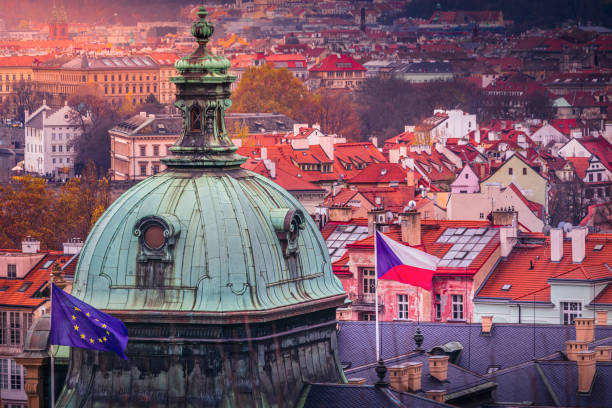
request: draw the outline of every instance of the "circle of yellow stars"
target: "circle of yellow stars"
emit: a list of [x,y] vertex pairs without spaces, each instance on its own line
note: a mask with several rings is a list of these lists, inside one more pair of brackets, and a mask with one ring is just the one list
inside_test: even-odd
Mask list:
[[[80,337],[83,341],[88,342],[93,345],[96,341],[93,336],[92,337],[80,332],[82,328],[75,323],[73,326],[74,330],[79,333]],[[97,338],[98,343],[103,343],[107,342],[108,338],[106,337],[110,335],[110,333],[107,329],[105,332],[106,336],[98,337]],[[74,309],[74,313],[71,317],[74,322],[77,318],[76,316],[77,312],[82,312],[79,308],[75,306]],[[107,328],[107,324],[101,323],[101,327],[105,329]],[[89,318],[91,318],[89,311],[84,314]],[[96,318],[95,321],[100,323],[100,320]]]

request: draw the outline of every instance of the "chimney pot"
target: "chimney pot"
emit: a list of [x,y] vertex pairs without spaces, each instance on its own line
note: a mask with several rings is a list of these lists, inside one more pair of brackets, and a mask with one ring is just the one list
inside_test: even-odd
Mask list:
[[596,322],[598,326],[604,326],[608,324],[608,311],[606,310],[600,310],[596,311]]
[[514,216],[517,214],[515,211],[503,210],[492,211],[492,219],[493,225],[504,226],[513,225]]
[[395,389],[404,392],[408,391],[409,387],[409,382],[408,367],[405,363],[401,365],[399,365],[388,367],[389,376],[390,382],[390,386]]
[[582,351],[577,353],[578,381],[578,393],[588,393],[590,392],[595,375],[596,371],[596,366],[595,351]]
[[373,210],[367,212],[368,226],[368,234],[374,234],[374,232],[378,224],[380,224],[380,214],[381,216],[382,214],[384,218],[385,211],[382,209],[373,209]]
[[427,391],[426,392],[426,397],[435,401],[440,402],[445,402],[446,390],[429,390]]
[[482,327],[481,329],[482,333],[490,333],[492,328],[493,320],[493,316],[482,316],[481,319],[481,323]]
[[594,348],[596,361],[607,361],[607,362],[611,361],[612,353],[612,346],[598,346]]
[[406,364],[408,372],[408,389],[413,392],[421,390],[421,376],[423,363],[419,362],[410,362]]
[[585,257],[585,243],[586,237],[587,227],[574,227],[571,232],[572,246],[572,263],[582,263]]
[[411,211],[400,214],[401,219],[400,223],[402,240],[404,242],[411,246],[417,246],[421,245],[421,214],[416,211]]
[[551,255],[551,262],[559,262],[563,257],[563,232],[561,228],[552,228],[550,231]]
[[27,236],[22,242],[22,252],[25,253],[37,253],[40,249],[40,241],[30,236]]
[[576,361],[577,353],[583,351],[587,351],[589,342],[584,341],[574,340],[566,341],[566,356],[568,360],[572,361]]
[[429,356],[429,365],[430,375],[439,380],[440,381],[447,381],[448,365],[449,356]]
[[578,318],[574,318],[574,324],[576,331],[576,341],[594,342],[594,334],[595,318],[580,318],[576,317]]

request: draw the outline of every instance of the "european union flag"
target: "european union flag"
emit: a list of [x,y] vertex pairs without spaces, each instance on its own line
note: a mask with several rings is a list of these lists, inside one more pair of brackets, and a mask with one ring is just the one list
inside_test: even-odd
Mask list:
[[60,289],[52,283],[51,327],[50,334],[50,344],[61,345],[106,351],[112,351],[127,361],[125,351],[128,341],[127,329],[120,320],[98,310]]

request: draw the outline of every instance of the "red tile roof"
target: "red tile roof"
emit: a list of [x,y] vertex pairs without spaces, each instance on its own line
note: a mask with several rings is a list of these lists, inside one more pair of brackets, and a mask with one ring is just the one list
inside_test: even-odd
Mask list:
[[337,54],[334,53],[329,55],[325,58],[319,63],[310,68],[309,71],[313,72],[332,71],[366,71],[365,67],[351,57],[350,56]]
[[354,176],[347,180],[347,184],[376,183],[386,183],[393,182],[404,183],[406,182],[407,174],[410,170],[404,169],[399,163],[372,163],[364,169],[360,171]]
[[[60,253],[55,252],[53,253],[45,253],[41,260],[21,279],[14,279],[0,278],[0,289],[5,288],[7,289],[0,291],[0,306],[5,306],[31,308],[36,308],[45,302],[48,298],[40,297],[33,297],[49,280],[52,264],[43,269],[43,266],[49,261],[53,261],[59,263],[61,267],[68,261],[69,257]],[[28,283],[32,283],[29,287],[23,291],[18,290]]]
[[[572,262],[572,247],[571,240],[564,241],[563,246],[564,255],[560,262],[550,262],[550,239],[539,233],[532,233],[528,236],[541,239],[542,244],[524,244],[516,246],[509,256],[501,261],[477,294],[480,298],[502,298],[512,300],[550,302],[550,287],[547,280],[552,278],[588,280],[600,278],[604,276],[612,278],[612,273],[606,268],[602,267],[602,263],[609,262],[612,257],[612,245],[609,241],[612,236],[604,234],[590,234],[586,240],[585,258],[582,264],[578,266]],[[506,291],[501,290],[504,285],[511,285],[510,289]],[[598,251],[594,250],[595,245],[603,245],[602,249]]]
[[[421,220],[421,231],[422,245],[417,248],[432,255],[442,258],[449,250],[454,245],[447,243],[437,243],[438,238],[442,235],[447,228],[468,228],[475,229],[483,227],[489,227],[492,225],[487,221],[434,220]],[[498,246],[500,245],[499,234],[496,234],[485,246],[482,250],[472,262],[468,268],[450,267],[440,267],[436,270],[435,275],[452,275],[456,274],[465,275],[471,275],[477,272],[494,253]],[[373,236],[371,235],[361,240],[345,246],[350,250],[352,248],[369,249],[373,250],[374,246]],[[401,230],[399,225],[393,224],[385,234],[397,242],[402,242],[401,237]]]

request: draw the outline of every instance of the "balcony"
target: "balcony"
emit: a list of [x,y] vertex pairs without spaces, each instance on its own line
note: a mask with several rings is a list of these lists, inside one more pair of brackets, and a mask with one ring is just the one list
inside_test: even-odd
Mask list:
[[[368,311],[375,312],[375,294],[368,293],[364,293],[358,294],[350,293],[349,298],[351,301],[351,309],[355,311]],[[379,312],[383,310],[384,306],[383,301],[381,297],[379,297]]]

